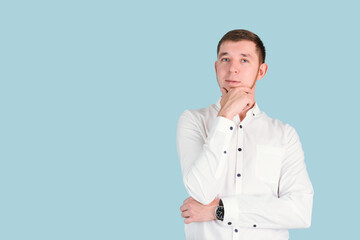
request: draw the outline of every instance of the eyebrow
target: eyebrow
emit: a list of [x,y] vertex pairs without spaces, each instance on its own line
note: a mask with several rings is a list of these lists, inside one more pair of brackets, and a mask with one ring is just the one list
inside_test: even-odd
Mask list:
[[[218,58],[220,58],[224,56],[229,55],[229,53],[227,52],[223,52],[219,54]],[[240,55],[244,57],[246,57],[251,58],[251,55],[249,54],[241,53]]]
[[239,55],[243,55],[241,56],[246,57],[251,58],[251,55],[250,54],[246,54],[242,53],[242,54]]
[[218,58],[220,58],[226,55],[228,55],[228,53],[227,52],[223,52],[219,54]]

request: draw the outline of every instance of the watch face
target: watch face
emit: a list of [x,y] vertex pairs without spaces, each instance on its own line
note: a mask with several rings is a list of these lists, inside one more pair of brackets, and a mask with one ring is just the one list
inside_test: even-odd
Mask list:
[[216,210],[216,218],[219,220],[223,220],[224,216],[224,207],[222,206],[218,206],[218,208]]

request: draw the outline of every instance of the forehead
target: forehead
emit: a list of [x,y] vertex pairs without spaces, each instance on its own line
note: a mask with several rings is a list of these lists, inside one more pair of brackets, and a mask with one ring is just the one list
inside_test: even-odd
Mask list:
[[254,42],[246,40],[242,40],[240,41],[226,41],[221,44],[219,49],[219,53],[218,55],[225,53],[229,54],[230,55],[244,55],[244,54],[252,56],[257,57],[257,55],[256,46]]

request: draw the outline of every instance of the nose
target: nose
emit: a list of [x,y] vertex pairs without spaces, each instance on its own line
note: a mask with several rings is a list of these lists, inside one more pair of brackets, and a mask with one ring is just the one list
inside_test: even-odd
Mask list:
[[229,69],[231,73],[239,73],[239,68],[240,70],[239,65],[239,64],[234,61],[232,63],[231,61],[230,69]]

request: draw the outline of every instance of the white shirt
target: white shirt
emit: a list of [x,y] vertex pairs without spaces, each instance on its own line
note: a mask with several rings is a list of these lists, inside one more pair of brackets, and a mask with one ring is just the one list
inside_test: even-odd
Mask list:
[[220,99],[217,103],[199,110],[186,110],[179,118],[177,133],[177,147],[182,170],[184,184],[189,194],[199,202],[206,205],[213,201],[215,197],[222,199],[225,211],[224,221],[215,220],[206,222],[196,222],[185,225],[186,240],[225,240],[229,239],[256,240],[261,239],[282,240],[289,239],[288,228],[306,228],[310,226],[311,221],[313,198],[313,189],[306,168],[302,147],[298,136],[293,127],[278,120],[272,119],[258,109],[257,104],[247,112],[246,117],[240,122],[239,116],[234,117],[233,121],[217,116],[220,106]]

